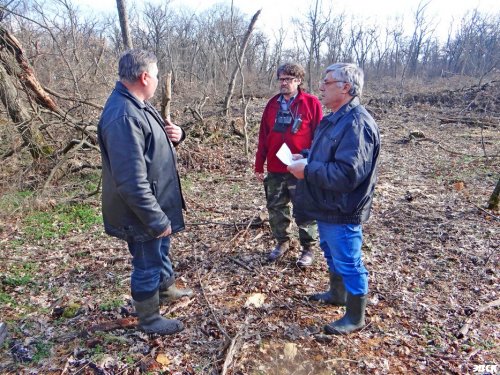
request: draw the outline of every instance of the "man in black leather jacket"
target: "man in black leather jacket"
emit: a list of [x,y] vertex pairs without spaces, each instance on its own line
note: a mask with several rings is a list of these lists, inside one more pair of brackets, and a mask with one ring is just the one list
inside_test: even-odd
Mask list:
[[[346,312],[344,317],[325,326],[326,334],[345,334],[359,329],[365,325],[366,296],[368,289],[368,273],[363,263],[361,251],[362,241],[362,224],[369,219],[376,179],[377,164],[380,148],[380,139],[378,127],[373,118],[360,103],[364,79],[362,70],[354,64],[339,63],[327,67],[324,79],[320,82],[321,102],[333,112],[324,117],[315,131],[313,142],[307,158],[307,163],[294,163],[287,168],[299,180],[296,193],[298,203],[295,207],[295,215],[307,219],[316,219],[320,237],[320,244],[327,262],[330,274],[330,289],[326,292],[312,295],[310,299],[334,305],[346,305]],[[293,157],[299,159],[301,154]]]
[[190,296],[193,291],[178,289],[175,285],[174,273],[169,257],[170,235],[183,230],[185,226],[182,212],[184,204],[176,163],[175,145],[183,140],[185,135],[182,129],[162,117],[147,100],[152,98],[158,85],[158,70],[156,57],[147,51],[139,50],[129,50],[122,55],[119,62],[119,80],[105,105],[98,127],[98,136],[102,157],[102,209],[105,232],[126,241],[132,258],[131,292],[139,321],[139,328],[148,333],[171,334],[181,331],[184,325],[178,320],[163,318],[159,313],[160,301],[165,300],[171,301],[184,296]]

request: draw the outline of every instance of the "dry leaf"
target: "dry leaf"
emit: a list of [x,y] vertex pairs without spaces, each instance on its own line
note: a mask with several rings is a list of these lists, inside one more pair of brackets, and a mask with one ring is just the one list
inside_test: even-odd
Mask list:
[[244,306],[249,307],[253,306],[256,307],[261,307],[263,304],[266,298],[266,295],[261,293],[255,293],[248,297],[247,300]]
[[165,353],[161,353],[156,357],[156,361],[162,365],[166,366],[170,364],[170,360]]
[[297,354],[298,351],[297,346],[295,343],[286,343],[284,347],[284,355],[287,360],[293,360]]
[[464,189],[465,185],[463,181],[458,181],[453,184],[455,185],[453,185],[456,191],[460,191]]

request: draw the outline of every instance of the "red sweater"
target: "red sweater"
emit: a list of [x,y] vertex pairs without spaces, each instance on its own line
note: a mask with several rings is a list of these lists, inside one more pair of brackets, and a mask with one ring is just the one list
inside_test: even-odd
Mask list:
[[255,172],[264,173],[264,164],[267,159],[267,171],[277,173],[288,173],[286,165],[280,161],[276,154],[284,142],[287,144],[293,154],[299,153],[304,149],[310,148],[315,130],[323,116],[321,104],[318,98],[299,89],[298,93],[290,107],[290,111],[295,114],[300,114],[302,119],[302,123],[298,132],[294,134],[291,133],[291,126],[287,127],[286,132],[284,133],[273,131],[276,115],[281,106],[278,100],[280,94],[274,96],[267,104],[262,116],[255,162]]

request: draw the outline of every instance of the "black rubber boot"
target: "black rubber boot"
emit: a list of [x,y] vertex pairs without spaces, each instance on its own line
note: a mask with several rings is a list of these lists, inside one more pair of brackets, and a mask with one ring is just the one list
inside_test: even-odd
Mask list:
[[307,267],[312,265],[314,261],[314,256],[313,249],[310,247],[303,247],[302,250],[301,254],[299,258],[296,263],[298,267]]
[[165,304],[172,303],[184,297],[190,297],[193,295],[193,291],[190,289],[182,289],[177,287],[174,280],[174,283],[165,283],[160,284],[159,291],[159,298],[160,304]]
[[360,329],[365,325],[365,312],[367,299],[366,295],[353,295],[347,292],[346,311],[344,316],[340,319],[324,326],[324,331],[328,334],[338,335],[351,333]]
[[158,291],[153,296],[143,301],[134,301],[134,305],[138,316],[139,322],[138,328],[147,333],[155,333],[161,335],[169,335],[177,333],[183,330],[183,325],[180,321],[172,319],[167,319],[161,316],[159,312],[159,294]]
[[308,298],[312,301],[316,301],[321,302],[327,304],[338,306],[344,306],[346,303],[347,293],[344,286],[343,280],[341,275],[334,273],[330,272],[330,288],[327,292],[313,294]]
[[269,262],[273,262],[280,258],[288,251],[290,247],[290,243],[288,241],[279,244],[269,253],[267,258]]

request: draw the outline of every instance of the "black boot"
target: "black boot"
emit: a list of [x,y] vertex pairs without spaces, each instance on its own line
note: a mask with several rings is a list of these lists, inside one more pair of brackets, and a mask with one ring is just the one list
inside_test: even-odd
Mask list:
[[288,251],[290,247],[290,243],[288,241],[280,243],[269,253],[267,258],[269,262],[273,262],[280,258]]
[[314,255],[312,247],[306,246],[305,245],[302,249],[301,255],[300,256],[296,263],[298,267],[307,267],[312,265],[314,260]]
[[347,334],[361,329],[365,324],[366,295],[353,295],[347,292],[346,311],[344,316],[340,319],[324,326],[324,329],[327,334],[339,335],[340,334]]
[[331,272],[330,273],[330,288],[327,292],[313,294],[308,298],[312,301],[316,301],[331,305],[342,306],[346,304],[347,293],[344,286],[343,280],[341,275]]
[[159,290],[159,301],[161,305],[174,302],[179,299],[183,297],[190,297],[193,295],[193,291],[190,289],[182,289],[177,287],[175,283],[175,278],[173,282],[166,280],[160,285]]
[[183,330],[183,325],[180,321],[172,319],[167,319],[161,316],[159,312],[159,295],[158,291],[153,296],[143,301],[134,301],[134,304],[139,321],[138,328],[147,333],[156,333],[162,335],[167,335],[174,334]]

